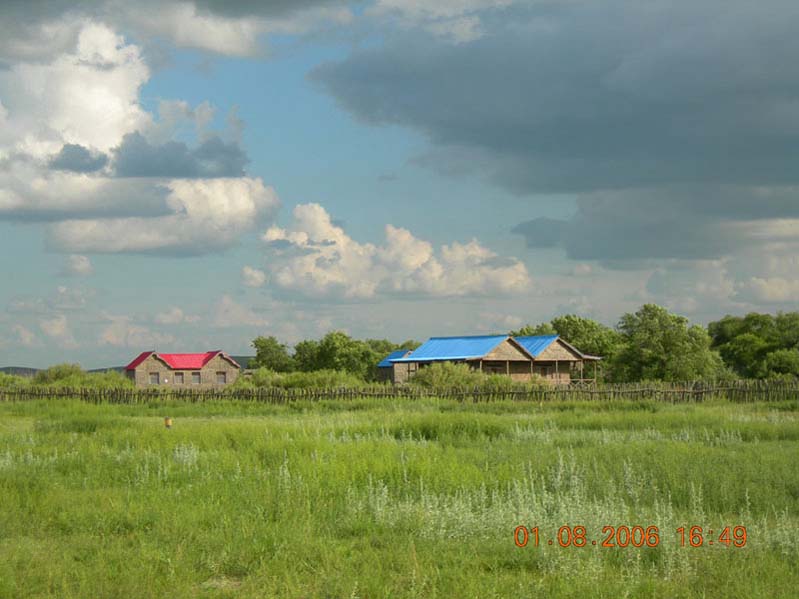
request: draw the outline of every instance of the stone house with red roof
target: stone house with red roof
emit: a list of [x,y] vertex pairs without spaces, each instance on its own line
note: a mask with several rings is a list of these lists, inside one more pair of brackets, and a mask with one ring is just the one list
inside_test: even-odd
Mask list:
[[154,351],[144,351],[125,367],[126,376],[132,380],[137,387],[168,387],[176,389],[219,388],[235,382],[241,371],[241,366],[232,358],[220,350],[201,353],[179,354],[158,353]]

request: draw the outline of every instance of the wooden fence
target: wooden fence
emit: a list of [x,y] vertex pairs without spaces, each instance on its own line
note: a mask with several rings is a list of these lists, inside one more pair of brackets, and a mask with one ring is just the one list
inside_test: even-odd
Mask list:
[[771,381],[741,380],[723,383],[695,382],[580,385],[540,388],[519,387],[491,390],[476,388],[463,388],[425,389],[412,386],[398,386],[378,385],[356,388],[284,389],[280,388],[191,390],[156,388],[118,389],[22,387],[0,388],[0,402],[39,400],[76,399],[95,404],[142,404],[165,401],[181,401],[196,403],[229,400],[281,404],[298,401],[343,400],[356,400],[369,398],[413,400],[433,397],[464,402],[511,401],[545,402],[556,401],[603,401],[626,400],[630,401],[699,402],[714,398],[724,398],[736,402],[774,401],[799,399],[799,381]]

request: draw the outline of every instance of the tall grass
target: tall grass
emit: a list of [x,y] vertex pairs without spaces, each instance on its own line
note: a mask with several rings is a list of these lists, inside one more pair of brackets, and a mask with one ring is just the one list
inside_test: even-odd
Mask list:
[[[205,406],[174,402],[117,406],[41,401],[0,405],[0,597],[506,597],[510,596],[605,597],[792,597],[799,579],[796,537],[799,532],[799,405],[795,402],[748,405],[713,402],[701,405],[555,403],[541,407],[507,402],[474,405],[432,399],[415,402],[350,401],[267,405],[227,401]],[[590,538],[600,539],[603,525],[659,525],[662,543],[656,548],[566,548],[545,544],[563,525],[587,527]],[[746,525],[747,547],[679,547],[675,528],[696,526]],[[511,534],[518,524],[541,529],[542,547],[516,548]],[[171,431],[162,426],[165,414],[174,417]]]

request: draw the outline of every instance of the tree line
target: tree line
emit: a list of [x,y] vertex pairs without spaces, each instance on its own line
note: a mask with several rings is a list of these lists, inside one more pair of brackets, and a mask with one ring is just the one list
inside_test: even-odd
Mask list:
[[[741,378],[790,379],[799,377],[799,312],[782,312],[775,315],[754,313],[743,316],[727,316],[704,327],[655,304],[644,304],[636,312],[624,314],[613,328],[591,319],[572,314],[559,316],[548,322],[527,325],[507,333],[514,336],[558,334],[585,354],[602,357],[601,376],[607,382],[714,380]],[[251,343],[257,354],[248,368],[265,368],[277,372],[343,371],[367,381],[376,379],[378,362],[391,352],[400,349],[415,349],[421,343],[411,340],[398,344],[384,339],[355,339],[340,331],[334,331],[317,340],[307,340],[297,343],[293,350],[273,336],[259,336]]]

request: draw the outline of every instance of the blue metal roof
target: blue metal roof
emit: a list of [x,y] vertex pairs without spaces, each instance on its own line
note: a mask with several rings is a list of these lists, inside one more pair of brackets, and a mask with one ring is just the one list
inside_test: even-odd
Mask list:
[[431,338],[406,357],[392,360],[392,362],[412,362],[474,359],[483,357],[508,337],[507,335],[488,335],[486,336],[437,337]]
[[558,338],[558,335],[541,335],[537,336],[525,336],[513,337],[513,339],[525,348],[533,357],[537,357],[553,342]]
[[392,360],[405,356],[410,350],[403,349],[392,352],[377,364],[377,368],[388,368],[392,366]]

